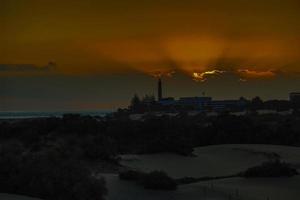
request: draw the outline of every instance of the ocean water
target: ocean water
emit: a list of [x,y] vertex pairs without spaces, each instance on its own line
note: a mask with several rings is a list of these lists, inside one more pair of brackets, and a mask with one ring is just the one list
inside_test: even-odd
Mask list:
[[104,116],[113,112],[114,111],[101,110],[99,111],[48,111],[50,112],[44,111],[35,111],[31,112],[27,111],[0,111],[0,119],[24,119],[35,118],[54,117],[61,117],[65,114],[79,114],[85,116]]

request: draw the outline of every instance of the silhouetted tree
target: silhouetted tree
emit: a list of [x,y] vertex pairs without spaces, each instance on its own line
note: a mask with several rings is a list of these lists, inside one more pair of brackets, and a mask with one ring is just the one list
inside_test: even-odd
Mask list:
[[107,192],[104,179],[97,179],[91,175],[90,170],[77,160],[66,159],[60,155],[57,151],[53,150],[29,154],[20,154],[18,150],[17,150],[10,153],[6,151],[13,149],[11,147],[0,148],[0,192],[8,193],[21,194],[41,198],[47,200],[88,200],[92,199],[99,200],[103,200]]
[[254,97],[251,101],[251,108],[254,110],[262,109],[264,104],[264,103],[261,99],[261,98],[257,96],[258,97]]
[[260,165],[247,169],[245,172],[241,173],[242,176],[247,178],[260,177],[289,177],[293,176],[298,175],[298,173],[296,169],[294,168],[289,164],[281,161],[277,159],[277,160],[265,162]]
[[138,111],[141,107],[141,101],[137,94],[135,94],[131,100],[130,109],[134,111]]

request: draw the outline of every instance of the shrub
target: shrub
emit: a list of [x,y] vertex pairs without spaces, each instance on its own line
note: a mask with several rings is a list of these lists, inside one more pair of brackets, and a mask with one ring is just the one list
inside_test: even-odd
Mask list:
[[47,200],[88,200],[92,199],[97,200],[103,200],[107,192],[104,179],[97,179],[92,176],[87,168],[74,160],[65,160],[54,154],[49,153],[45,154],[34,154],[23,157],[10,157],[0,156],[0,176],[4,178],[0,180],[0,192],[20,194],[41,198]]
[[281,160],[276,160],[274,161],[269,161],[262,164],[258,166],[252,167],[248,169],[243,173],[242,172],[242,176],[247,178],[256,177],[285,177],[283,176],[290,177],[298,174],[297,170],[291,167],[291,165],[287,163],[283,162],[279,161]]
[[177,188],[177,184],[175,180],[168,176],[165,172],[161,171],[154,171],[145,175],[142,180],[142,184],[146,189],[163,190],[176,190]]
[[86,138],[81,141],[81,150],[82,148],[84,158],[91,161],[103,160],[110,161],[114,161],[116,158],[116,152],[117,152],[114,141],[111,138],[99,136],[97,137],[91,137],[91,136]]
[[119,178],[123,180],[134,181],[142,186],[147,189],[162,190],[173,190],[177,189],[177,182],[166,174],[165,172],[161,171],[153,171],[149,173],[146,173],[133,170],[127,170],[129,171],[124,171],[119,173]]

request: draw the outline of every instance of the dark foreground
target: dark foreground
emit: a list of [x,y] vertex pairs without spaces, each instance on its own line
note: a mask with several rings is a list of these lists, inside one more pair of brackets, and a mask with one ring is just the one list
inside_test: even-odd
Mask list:
[[107,193],[104,179],[93,176],[96,172],[116,172],[123,168],[119,163],[119,154],[141,154],[169,152],[192,157],[194,147],[215,144],[229,144],[233,143],[248,144],[270,144],[296,146],[300,146],[300,119],[298,114],[285,116],[275,115],[251,115],[238,117],[224,114],[219,116],[207,117],[202,115],[190,116],[183,113],[175,117],[164,116],[158,117],[149,115],[138,121],[131,121],[128,116],[118,115],[107,117],[94,117],[74,115],[66,115],[62,118],[48,118],[1,121],[0,126],[0,176],[0,192],[22,194],[51,200],[58,199],[76,199],[80,200],[91,199],[103,199]]

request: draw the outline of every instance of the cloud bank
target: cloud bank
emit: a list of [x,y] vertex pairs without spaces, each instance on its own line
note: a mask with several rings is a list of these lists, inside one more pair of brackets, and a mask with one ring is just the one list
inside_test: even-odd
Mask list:
[[43,66],[39,66],[34,64],[0,64],[0,73],[4,73],[8,72],[9,73],[13,72],[18,73],[30,73],[47,72],[51,72],[55,70],[56,66],[57,66],[55,62],[49,62],[48,64]]

